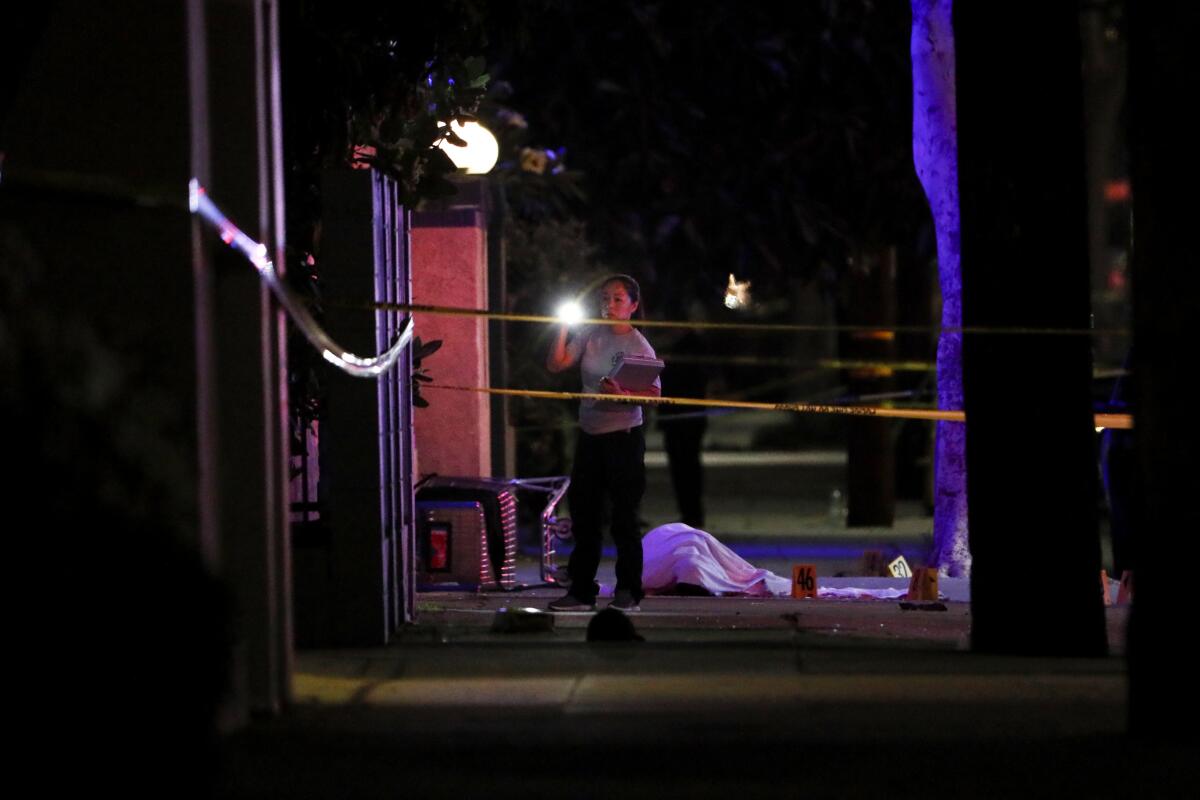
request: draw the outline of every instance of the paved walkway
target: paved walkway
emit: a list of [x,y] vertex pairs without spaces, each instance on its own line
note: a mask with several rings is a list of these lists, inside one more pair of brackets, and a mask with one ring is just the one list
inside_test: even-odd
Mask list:
[[[871,798],[922,797],[1190,797],[1200,783],[1199,760],[1185,747],[1134,742],[1124,733],[1128,702],[1124,646],[1128,607],[1107,609],[1110,656],[1091,660],[981,655],[968,650],[971,618],[965,583],[945,583],[945,610],[906,610],[893,601],[650,597],[631,618],[645,642],[587,643],[591,614],[541,614],[560,590],[544,587],[509,593],[420,593],[418,623],[385,648],[303,651],[297,655],[293,708],[279,718],[260,721],[224,739],[217,794],[230,798],[427,797],[732,797]],[[932,522],[918,503],[901,503],[892,529],[848,529],[829,513],[829,493],[843,484],[845,462],[834,454],[778,454],[760,460],[732,453],[708,459],[708,530],[754,564],[788,576],[792,563],[817,563],[820,585],[839,586],[838,573],[854,573],[866,548],[904,555],[916,566],[928,549]],[[650,527],[676,519],[666,471],[652,455],[643,514]],[[732,417],[710,428],[710,443],[732,452],[745,445],[747,426]],[[537,559],[526,555],[518,564],[518,581],[534,588],[540,581]],[[611,560],[605,560],[598,579],[611,583]]]
[[551,628],[520,634],[493,631],[499,609],[542,608],[555,591],[543,589],[513,594],[426,593],[420,597],[421,623],[389,647],[301,652],[295,684],[296,705],[286,717],[257,724],[226,740],[220,794],[231,797],[438,796],[729,797],[764,793],[824,797],[923,797],[948,792],[970,797],[1173,796],[1197,776],[1191,751],[1132,742],[1125,736],[1126,688],[1123,637],[1127,608],[1107,611],[1114,655],[1096,659],[1032,658],[980,655],[965,650],[970,620],[967,604],[950,602],[945,611],[903,611],[896,602],[651,597],[632,618],[645,642],[586,643],[590,614],[554,614]]

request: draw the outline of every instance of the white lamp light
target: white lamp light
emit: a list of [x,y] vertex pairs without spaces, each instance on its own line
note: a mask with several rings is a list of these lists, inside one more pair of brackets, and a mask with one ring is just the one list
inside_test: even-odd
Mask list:
[[467,143],[464,147],[443,140],[438,144],[457,167],[464,170],[469,174],[486,174],[494,167],[498,159],[498,144],[493,134],[477,122],[471,121],[460,123],[455,120],[450,123],[451,131]]
[[730,309],[744,309],[748,307],[750,303],[750,294],[749,290],[751,283],[750,281],[737,281],[732,273],[729,276],[729,281],[725,291],[724,300],[725,306]]

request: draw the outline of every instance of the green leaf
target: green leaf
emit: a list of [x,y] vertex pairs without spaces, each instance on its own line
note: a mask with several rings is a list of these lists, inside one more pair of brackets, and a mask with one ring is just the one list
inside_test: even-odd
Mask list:
[[430,355],[438,350],[443,345],[443,340],[435,340],[428,342],[422,344],[419,339],[416,342],[416,348],[414,351],[414,358],[423,358]]
[[480,56],[472,56],[465,59],[463,63],[463,68],[465,73],[468,77],[477,76],[487,77],[484,71],[486,67],[486,61]]

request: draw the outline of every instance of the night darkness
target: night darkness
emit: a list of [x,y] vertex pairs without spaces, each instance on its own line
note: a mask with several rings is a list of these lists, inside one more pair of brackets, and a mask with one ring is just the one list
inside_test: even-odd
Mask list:
[[[701,795],[779,790],[806,764],[818,789],[875,797],[903,772],[903,794],[934,794],[933,775],[991,794],[1118,790],[1127,797],[1164,757],[1177,777],[1195,765],[1170,748],[1196,740],[1197,691],[1186,649],[1194,594],[1188,572],[1197,520],[1192,334],[1200,293],[1194,268],[1198,149],[1183,113],[1196,96],[1195,11],[1115,1],[1016,9],[961,2],[955,10],[958,174],[961,197],[962,323],[993,329],[963,344],[961,404],[970,422],[960,468],[971,494],[969,602],[958,604],[964,635],[956,640],[866,638],[823,651],[843,631],[803,612],[761,617],[782,639],[747,631],[742,618],[689,639],[710,617],[690,613],[678,641],[655,640],[655,617],[647,615],[641,652],[476,641],[446,622],[398,624],[368,656],[330,649],[328,664],[362,656],[368,665],[336,680],[435,681],[522,679],[540,687],[591,669],[607,681],[651,653],[643,678],[711,679],[719,692],[745,691],[769,722],[713,717],[711,709],[564,712],[551,702],[516,721],[482,705],[460,719],[423,697],[413,712],[367,706],[374,683],[338,706],[294,705],[289,461],[311,421],[326,413],[322,356],[287,329],[252,269],[188,214],[185,186],[205,169],[245,228],[276,236],[290,286],[324,319],[322,172],[358,158],[391,178],[409,210],[451,213],[460,176],[436,143],[444,117],[477,117],[498,135],[501,160],[485,182],[494,250],[508,280],[503,311],[539,314],[602,273],[637,275],[652,320],[823,324],[819,336],[653,334],[655,346],[706,366],[689,394],[783,401],[938,403],[937,372],[816,366],[819,359],[935,360],[941,311],[938,234],[914,166],[910,3],[860,0],[789,3],[520,0],[345,4],[311,0],[296,3],[127,3],[119,16],[92,2],[54,2],[7,30],[0,107],[0,410],[12,433],[8,521],[22,724],[85,777],[157,796],[195,777],[183,796],[314,796],[333,787],[437,788],[462,758],[479,762],[446,785],[460,787],[533,774],[520,725],[550,753],[549,792],[575,790],[581,752],[633,764],[644,744]],[[888,531],[898,500],[933,527],[931,427],[798,416],[748,433],[746,454],[838,451],[847,472],[812,486],[775,467],[726,473],[738,511],[769,484],[824,520],[829,486],[855,485],[849,525]],[[1110,512],[1093,413],[1132,410],[1136,432],[1121,439],[1129,546],[1119,557],[1139,574],[1128,643],[1095,592]],[[888,707],[858,693],[780,711],[766,689],[774,668],[797,696],[837,682],[959,679],[963,704],[935,710],[969,730],[975,712],[1020,734],[946,741],[919,725],[929,706],[915,693]],[[515,462],[531,475],[565,472],[572,410],[518,401],[505,414],[522,436]],[[491,384],[577,391],[579,376],[546,374],[544,328],[510,326]],[[279,159],[257,111],[266,64],[280,66]],[[1070,734],[1117,712],[1086,692],[1119,684],[1130,692],[1118,732]],[[852,338],[830,325],[921,326],[917,334]],[[671,777],[645,767],[628,771],[630,783],[658,797]],[[753,283],[749,308],[722,305],[728,277]],[[871,736],[877,720],[917,731],[880,744]],[[279,11],[278,51],[259,27],[263,10]],[[830,731],[857,731],[846,748],[818,737],[821,712]],[[598,788],[618,788],[625,775],[590,764]],[[468,617],[515,598],[471,595]],[[1007,674],[1039,702],[1009,706]],[[726,755],[756,776],[743,787],[720,761]],[[437,380],[448,346],[419,365]],[[378,485],[360,503],[375,514]],[[1122,328],[1100,342],[1094,327]]]

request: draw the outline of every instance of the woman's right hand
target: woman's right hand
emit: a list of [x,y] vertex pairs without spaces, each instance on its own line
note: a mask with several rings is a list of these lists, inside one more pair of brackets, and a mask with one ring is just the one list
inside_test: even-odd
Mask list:
[[547,358],[546,365],[549,371],[557,373],[569,368],[573,362],[567,348],[569,325],[563,324]]

